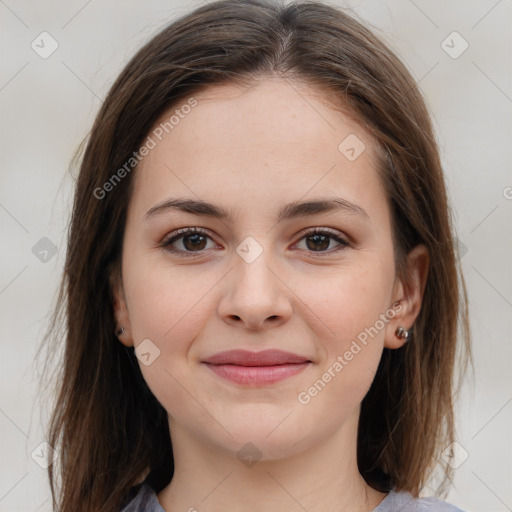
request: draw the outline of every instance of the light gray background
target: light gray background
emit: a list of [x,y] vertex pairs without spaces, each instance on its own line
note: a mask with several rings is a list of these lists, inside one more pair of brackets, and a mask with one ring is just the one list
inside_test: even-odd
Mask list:
[[[1,230],[0,293],[1,328],[0,355],[0,512],[50,511],[50,503],[46,472],[36,462],[45,452],[41,423],[47,415],[35,401],[39,381],[32,361],[43,334],[64,261],[66,228],[72,199],[73,179],[67,170],[74,151],[91,126],[96,113],[110,85],[132,54],[165,24],[203,2],[173,1],[56,0],[43,2],[0,0],[0,44],[2,60],[0,79],[0,226]],[[512,118],[511,42],[512,0],[492,0],[397,0],[339,1],[338,5],[349,7],[376,27],[409,67],[425,95],[433,115],[456,218],[463,267],[469,290],[474,347],[475,373],[466,383],[457,405],[459,436],[455,459],[455,485],[447,500],[470,512],[504,512],[512,509],[512,391],[511,380],[512,240],[512,176],[511,172]],[[441,44],[455,30],[470,45],[466,51],[454,59]],[[32,41],[42,46],[40,35],[45,30],[58,42],[58,49],[44,60],[31,47]],[[45,236],[57,247],[56,255],[42,253],[37,244]],[[462,49],[462,39],[447,39],[452,53]]]

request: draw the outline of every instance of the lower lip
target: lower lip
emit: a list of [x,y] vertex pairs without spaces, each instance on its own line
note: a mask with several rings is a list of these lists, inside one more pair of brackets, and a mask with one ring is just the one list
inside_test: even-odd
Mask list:
[[253,384],[260,385],[273,383],[287,378],[297,374],[305,369],[310,363],[305,361],[304,363],[276,365],[268,366],[241,366],[228,364],[220,365],[205,363],[209,368],[218,375],[223,378],[241,384]]

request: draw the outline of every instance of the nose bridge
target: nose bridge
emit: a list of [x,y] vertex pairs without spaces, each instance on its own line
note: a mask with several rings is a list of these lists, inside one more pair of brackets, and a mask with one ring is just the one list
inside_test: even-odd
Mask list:
[[267,237],[264,245],[261,237],[257,240],[253,236],[248,236],[236,247],[235,267],[235,290],[242,293],[248,293],[253,292],[253,295],[262,293],[268,297],[276,292],[276,281],[275,269],[272,273],[271,269],[276,267],[277,260],[270,242],[271,237]]
[[279,277],[279,260],[270,244],[270,237],[265,238],[268,242],[263,246],[256,238],[249,236],[236,247],[236,252],[233,263],[234,267],[230,273],[220,303],[219,312],[222,317],[231,319],[235,318],[240,319],[250,327],[261,326],[267,318],[279,318],[283,319],[290,314],[291,308],[286,287]]

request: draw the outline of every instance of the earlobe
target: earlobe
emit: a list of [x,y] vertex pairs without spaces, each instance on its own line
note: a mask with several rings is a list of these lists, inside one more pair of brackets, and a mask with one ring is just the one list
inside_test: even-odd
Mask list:
[[421,244],[413,248],[407,256],[407,275],[396,283],[394,300],[395,304],[399,304],[400,308],[388,326],[384,346],[388,348],[394,349],[402,347],[407,342],[414,342],[414,330],[413,325],[421,309],[428,274],[429,258],[428,250],[425,245]]
[[395,334],[395,336],[400,339],[402,339],[406,342],[408,341],[411,336],[412,330],[407,330],[401,326],[400,326],[396,329]]
[[385,348],[394,349],[400,348],[408,342],[411,342],[413,339],[413,329],[412,327],[408,329],[403,326],[397,315],[394,322],[388,327],[390,327],[386,332],[384,344]]
[[113,300],[113,312],[115,320],[115,334],[121,342],[126,346],[133,346],[133,339],[131,333],[131,327],[129,318],[129,314],[126,302],[124,291],[122,284],[122,280],[117,271],[111,272],[109,277]]

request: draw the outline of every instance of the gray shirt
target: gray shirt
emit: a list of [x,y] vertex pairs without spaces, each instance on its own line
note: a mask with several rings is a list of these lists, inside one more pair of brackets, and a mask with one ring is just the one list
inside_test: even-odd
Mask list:
[[[391,491],[377,507],[371,512],[464,512],[460,509],[436,498],[413,498],[412,495],[404,491],[398,493]],[[158,500],[157,495],[153,489],[147,485],[143,484],[136,495],[120,512],[165,512]]]

